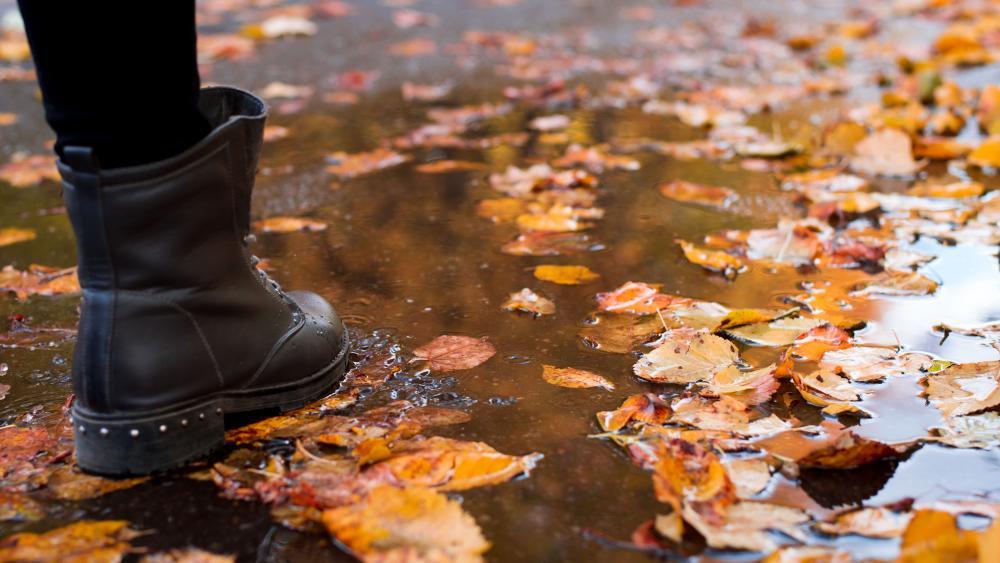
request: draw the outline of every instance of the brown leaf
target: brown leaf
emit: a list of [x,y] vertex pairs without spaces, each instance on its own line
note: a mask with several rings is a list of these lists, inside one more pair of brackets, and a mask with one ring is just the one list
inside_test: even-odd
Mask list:
[[586,388],[601,387],[612,392],[615,388],[614,384],[603,377],[597,374],[584,370],[573,368],[562,368],[549,365],[543,365],[543,372],[542,376],[545,381],[550,384],[569,388]]
[[383,148],[379,148],[368,152],[354,153],[336,152],[328,155],[326,159],[329,164],[325,171],[344,179],[353,178],[397,165],[409,161],[412,157]]
[[135,552],[128,542],[141,534],[128,528],[128,522],[111,520],[100,521],[84,520],[40,534],[26,533],[15,534],[0,540],[0,561],[42,561],[117,562],[127,553]]
[[45,517],[46,513],[43,506],[25,494],[0,490],[0,522],[19,521],[38,521]]
[[75,268],[59,269],[33,264],[24,271],[17,270],[9,265],[0,270],[0,290],[14,293],[20,301],[30,296],[37,295],[49,296],[70,293],[76,293],[80,291],[80,287]]
[[952,365],[940,371],[925,376],[920,382],[926,387],[924,394],[934,406],[938,408],[945,416],[952,417],[970,414],[1000,405],[1000,362],[996,361],[982,362]]
[[486,339],[479,339],[466,336],[444,335],[436,338],[432,341],[414,350],[414,355],[419,359],[428,361],[429,367],[435,370],[444,372],[470,369],[479,365],[486,361],[496,354],[496,348]]
[[472,517],[462,510],[461,505],[442,494],[428,489],[416,488],[403,489],[382,485],[372,490],[355,504],[323,511],[322,522],[328,531],[356,555],[367,560],[380,556],[388,558],[390,553],[406,550],[411,552],[412,560],[428,561],[441,560],[472,562],[481,560],[481,556],[490,546]]
[[765,459],[759,458],[735,459],[723,461],[723,465],[730,480],[736,488],[737,496],[742,499],[753,497],[765,489],[771,480],[771,466]]
[[871,134],[861,141],[854,147],[855,155],[851,161],[851,167],[856,171],[872,175],[891,176],[910,176],[921,168],[922,164],[915,161],[913,157],[911,137],[900,129],[886,128]]
[[183,549],[175,549],[168,551],[145,556],[140,560],[140,563],[235,563],[236,559],[234,556],[217,554],[191,547]]
[[314,232],[319,231],[323,231],[327,229],[327,224],[324,222],[306,218],[290,217],[273,217],[254,222],[254,228],[258,231],[264,233]]
[[126,479],[109,479],[82,473],[76,466],[60,466],[47,476],[46,487],[53,497],[60,500],[78,501],[96,498],[112,492],[127,489],[148,481],[146,477]]
[[676,180],[658,185],[658,190],[664,197],[678,201],[698,203],[716,207],[725,208],[736,199],[736,194],[731,188],[699,184],[680,180]]
[[880,381],[889,377],[917,374],[929,368],[933,359],[925,354],[915,353],[899,354],[896,350],[889,348],[862,346],[854,346],[836,350],[827,351],[821,357],[819,364],[821,369],[844,375],[853,381],[867,382]]
[[942,561],[971,563],[979,560],[979,534],[974,531],[958,529],[955,516],[948,513],[931,510],[917,510],[905,530],[900,548],[899,563],[917,563]]
[[739,362],[739,355],[735,346],[730,342],[713,334],[697,333],[689,342],[677,341],[665,341],[652,351],[642,356],[633,367],[634,374],[644,379],[662,383],[678,383],[683,384],[710,379],[719,372]]
[[675,243],[680,246],[686,259],[691,262],[704,268],[711,271],[721,273],[726,277],[732,279],[741,271],[745,268],[744,262],[737,257],[722,251],[702,248],[681,239],[675,239]]
[[912,513],[899,512],[883,507],[865,507],[859,509],[851,510],[837,514],[832,521],[816,523],[816,529],[821,532],[832,535],[842,535],[853,534],[875,538],[893,538],[902,536],[912,516]]
[[613,432],[619,430],[631,421],[634,421],[657,425],[665,423],[670,417],[672,413],[669,404],[655,394],[649,393],[630,395],[616,410],[598,412],[596,416],[600,425],[605,432]]
[[640,345],[649,341],[656,335],[664,331],[663,322],[655,315],[642,316],[622,315],[607,315],[599,314],[594,316],[587,326],[581,329],[579,333],[585,344],[598,350],[611,353],[628,353]]
[[619,313],[626,313],[642,315],[656,313],[661,310],[669,308],[675,305],[688,304],[693,303],[690,299],[659,293],[659,287],[641,282],[633,282],[629,281],[611,292],[597,293],[598,306],[600,311]]
[[538,231],[521,234],[513,241],[504,245],[500,250],[505,254],[519,256],[556,256],[600,250],[604,246],[596,242],[588,234],[571,232],[551,232]]
[[481,170],[487,167],[483,163],[457,160],[439,160],[417,165],[414,169],[419,173],[437,174],[461,171],[470,171]]
[[502,309],[509,311],[520,311],[529,313],[535,316],[551,315],[555,313],[556,309],[555,303],[548,299],[539,295],[528,288],[523,288],[521,291],[511,294],[506,302],[502,305]]
[[682,507],[687,507],[702,520],[713,525],[722,525],[726,520],[726,509],[736,501],[735,489],[718,457],[713,453],[698,444],[680,439],[668,439],[659,442],[656,454],[657,460],[653,467],[653,476],[654,488],[657,500],[671,505],[675,512],[682,513]]
[[938,283],[918,272],[911,273],[894,271],[885,271],[863,282],[859,283],[852,288],[851,295],[857,296],[880,295],[903,296],[915,296],[932,294],[937,290]]
[[58,182],[60,178],[54,156],[46,155],[35,155],[15,154],[11,162],[0,165],[0,179],[16,188],[23,188],[39,184],[45,181]]
[[807,539],[798,526],[809,521],[810,517],[798,508],[756,501],[741,501],[728,506],[721,522],[713,522],[689,506],[684,509],[684,517],[705,539],[707,546],[722,549],[736,549],[763,552],[771,552],[778,546],[766,531],[775,530],[802,541]]
[[757,440],[754,444],[780,459],[795,462],[803,467],[813,467],[829,469],[848,469],[861,466],[877,460],[898,455],[901,451],[885,444],[855,435],[851,430],[836,422],[825,420],[818,429],[794,429]]

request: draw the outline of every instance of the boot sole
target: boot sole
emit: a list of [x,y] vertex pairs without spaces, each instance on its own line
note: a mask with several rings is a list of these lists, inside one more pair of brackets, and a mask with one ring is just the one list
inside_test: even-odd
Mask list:
[[121,415],[103,415],[89,412],[75,405],[71,409],[75,440],[76,463],[87,472],[116,477],[150,474],[178,468],[193,460],[207,455],[225,443],[225,415],[272,409],[283,412],[297,408],[326,395],[344,378],[350,345],[345,333],[344,347],[333,362],[321,370],[293,384],[273,388],[231,391],[213,395],[197,402],[149,413]]

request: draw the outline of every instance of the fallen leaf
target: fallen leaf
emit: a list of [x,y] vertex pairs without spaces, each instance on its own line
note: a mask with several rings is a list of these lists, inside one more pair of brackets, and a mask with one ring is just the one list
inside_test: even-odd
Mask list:
[[688,342],[666,341],[650,352],[642,356],[633,366],[633,370],[636,375],[647,380],[662,383],[675,383],[684,384],[709,379],[721,371],[739,362],[739,355],[735,346],[727,340],[708,333],[699,333]]
[[760,563],[852,563],[853,559],[850,553],[826,546],[784,546],[762,559]]
[[698,203],[715,207],[725,208],[737,198],[736,194],[731,188],[699,184],[680,180],[676,180],[658,185],[659,192],[665,197],[676,201]]
[[476,162],[453,160],[439,160],[421,164],[414,167],[417,172],[423,173],[434,174],[447,173],[459,171],[468,171],[481,170],[485,168],[484,164]]
[[926,375],[920,382],[925,386],[924,394],[934,406],[938,408],[945,416],[952,417],[970,414],[1000,405],[1000,362],[994,361],[951,365],[940,371]]
[[847,331],[833,324],[825,323],[814,327],[796,337],[786,354],[787,356],[806,361],[817,361],[826,353],[833,350],[839,350],[852,346],[852,337]]
[[495,223],[505,223],[513,221],[525,212],[528,204],[525,200],[517,198],[497,198],[495,199],[487,199],[480,201],[477,205],[476,212],[478,216],[488,219]]
[[31,522],[40,520],[44,518],[46,514],[44,507],[25,494],[16,492],[9,492],[0,490],[0,522],[8,522],[12,521],[21,522]]
[[738,459],[726,460],[722,462],[730,481],[734,484],[737,496],[742,499],[750,498],[765,490],[771,479],[771,466],[765,459],[757,458],[750,459]]
[[932,358],[924,354],[916,353],[899,354],[895,349],[881,347],[856,346],[837,350],[829,351],[822,355],[819,365],[822,369],[845,375],[853,381],[867,382],[880,381],[886,378],[920,373],[931,365]]
[[748,256],[752,259],[761,259],[772,260],[779,263],[789,263],[795,265],[804,265],[811,264],[822,251],[822,243],[816,233],[809,229],[789,225],[773,229],[759,229],[751,230],[747,236]]
[[722,251],[701,248],[681,239],[675,239],[675,243],[681,247],[684,255],[687,260],[708,270],[715,272],[721,273],[726,277],[731,279],[735,278],[736,274],[745,269],[745,265],[742,260],[737,257]]
[[755,323],[724,330],[726,335],[743,343],[758,346],[780,347],[792,344],[798,337],[823,324],[824,320],[804,317],[783,317],[772,321],[763,323]]
[[690,523],[688,509],[702,521],[721,526],[727,520],[727,508],[737,501],[735,489],[717,455],[695,443],[680,439],[665,439],[657,444],[656,461],[652,467],[654,488],[657,500],[668,504],[678,513],[683,514]]
[[[401,489],[389,486],[380,486],[372,490],[356,504],[322,511],[322,522],[328,531],[357,556],[366,560],[401,561],[481,561],[481,555],[491,547],[472,517],[463,511],[460,504],[442,494],[428,489],[416,488]],[[404,558],[400,554],[409,552],[409,556]]]
[[150,480],[144,477],[127,479],[109,479],[83,473],[74,466],[61,466],[49,474],[46,481],[46,488],[53,497],[60,500],[77,501],[96,498],[112,492],[127,489]]
[[968,198],[977,197],[983,194],[985,189],[981,183],[970,181],[961,181],[949,183],[935,183],[925,182],[917,184],[908,190],[908,195],[920,197],[945,198]]
[[842,535],[853,534],[875,538],[893,538],[902,536],[913,514],[906,512],[899,512],[883,507],[865,507],[862,508],[839,513],[830,521],[816,523],[816,529],[820,532],[831,535]]
[[930,435],[924,441],[931,441],[958,448],[969,448],[990,449],[1000,446],[1000,414],[992,411],[976,415],[955,416],[946,418],[943,426],[934,427],[929,429]]
[[432,55],[437,52],[437,45],[432,39],[421,37],[389,45],[388,52],[394,55],[403,57],[412,58]]
[[640,162],[624,156],[606,154],[600,147],[585,147],[575,144],[568,147],[564,156],[553,160],[552,164],[557,167],[566,168],[581,166],[598,175],[606,170],[623,170],[634,171],[640,169]]
[[128,528],[127,521],[106,520],[102,521],[82,520],[69,525],[39,534],[25,532],[9,536],[0,540],[0,561],[66,561],[111,562],[118,561],[127,554],[137,552],[128,542],[142,534]]
[[712,522],[692,509],[686,508],[683,514],[686,521],[692,525],[704,538],[708,546],[721,549],[735,549],[762,552],[771,552],[779,547],[766,531],[776,530],[804,542],[806,537],[798,527],[810,520],[809,515],[797,508],[756,501],[740,501],[727,507],[724,517],[720,523]]
[[850,161],[851,168],[856,171],[875,176],[911,176],[923,166],[913,159],[912,142],[910,136],[900,129],[886,128],[869,135],[855,145],[854,149],[855,155]]
[[537,279],[563,285],[577,285],[596,281],[600,276],[586,267],[573,265],[568,266],[558,265],[539,265],[534,268],[534,275]]
[[614,315],[595,315],[586,327],[582,328],[579,333],[585,344],[592,348],[611,353],[627,353],[650,340],[665,330],[662,321],[655,315],[646,316]]
[[175,549],[165,552],[160,552],[145,556],[140,561],[140,563],[235,563],[236,559],[234,556],[217,554],[196,548],[191,547],[183,549]]
[[905,446],[897,448],[879,442],[855,435],[851,429],[833,421],[824,420],[818,428],[802,428],[788,430],[756,440],[754,445],[782,460],[794,462],[803,467],[812,467],[828,469],[848,469],[861,466],[883,458],[896,456],[905,450]]
[[523,288],[521,291],[510,294],[508,300],[502,305],[502,309],[509,311],[520,311],[529,313],[535,316],[551,315],[555,313],[556,307],[554,302],[537,294],[529,288]]
[[570,125],[571,121],[569,117],[564,115],[550,115],[548,116],[542,116],[532,119],[529,123],[529,128],[539,131],[545,132],[556,131],[565,129]]
[[718,397],[723,395],[748,405],[756,405],[768,401],[780,385],[775,377],[775,366],[771,365],[757,370],[743,371],[732,365],[714,375],[705,385],[702,394],[707,396]]
[[279,216],[281,217],[272,217],[254,222],[254,228],[260,232],[265,233],[315,232],[327,230],[327,224],[321,221],[305,218]]
[[619,430],[631,421],[641,422],[651,424],[662,424],[670,418],[671,412],[669,404],[655,394],[649,393],[630,395],[617,410],[598,412],[596,416],[600,425],[604,431],[611,432]]
[[932,294],[937,290],[938,283],[918,272],[885,271],[871,278],[852,287],[851,295],[858,296],[879,295],[902,296],[916,296]]
[[985,338],[996,340],[1000,340],[1000,322],[992,322],[973,327],[959,327],[941,323],[934,326],[933,330],[946,334],[954,333],[966,336]]
[[586,388],[601,387],[609,391],[613,391],[615,387],[612,383],[605,378],[592,372],[575,368],[562,368],[549,365],[543,365],[543,372],[542,376],[545,381],[553,385],[571,388]]
[[976,531],[958,529],[956,517],[948,513],[930,510],[918,510],[913,515],[904,533],[900,547],[899,563],[919,563],[937,561],[962,562],[974,562],[979,560],[979,535]]
[[513,241],[504,245],[500,250],[505,254],[519,256],[554,256],[596,251],[605,247],[601,244],[595,241],[588,234],[569,232],[551,232],[538,231],[521,234]]
[[23,188],[39,184],[45,181],[57,182],[61,178],[58,171],[54,157],[47,155],[37,155],[15,154],[10,162],[0,165],[0,179],[16,188]]
[[600,311],[635,314],[641,315],[656,313],[660,310],[670,308],[676,305],[693,303],[690,299],[682,298],[675,296],[660,293],[658,287],[641,282],[633,282],[629,281],[611,292],[598,293],[596,297]]
[[37,234],[35,230],[31,229],[12,227],[5,228],[0,228],[0,247],[36,239]]
[[466,336],[443,335],[414,350],[414,356],[419,359],[427,361],[431,369],[444,372],[470,369],[483,363],[496,354],[496,347],[485,339],[479,339]]
[[[1000,136],[993,136],[988,138],[970,153],[967,158],[969,164],[983,168],[1000,168]],[[2,176],[2,168],[0,168],[0,176]]]
[[328,164],[326,171],[341,178],[348,179],[391,167],[409,161],[412,157],[383,148],[379,148],[368,152],[355,153],[335,152],[326,157]]

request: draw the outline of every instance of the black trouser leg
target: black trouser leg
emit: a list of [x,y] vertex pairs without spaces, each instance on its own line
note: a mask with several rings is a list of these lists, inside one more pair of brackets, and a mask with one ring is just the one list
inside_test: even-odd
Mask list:
[[200,83],[197,64],[194,0],[164,0],[153,2],[132,0],[68,1],[18,0],[32,52],[43,97],[47,121],[57,135],[56,150],[61,156],[65,146],[93,147],[102,168],[112,168],[153,162],[175,155],[192,146],[209,132],[209,125],[197,106]]

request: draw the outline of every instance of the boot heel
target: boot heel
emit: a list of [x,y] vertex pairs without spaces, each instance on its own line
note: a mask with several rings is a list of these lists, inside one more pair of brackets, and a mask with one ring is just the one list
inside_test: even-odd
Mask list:
[[111,476],[144,475],[155,471],[176,468],[189,461],[207,454],[224,443],[225,431],[223,412],[220,401],[215,400],[164,413],[124,417],[103,416],[86,412],[74,405],[72,410],[77,462],[82,469],[94,473]]

